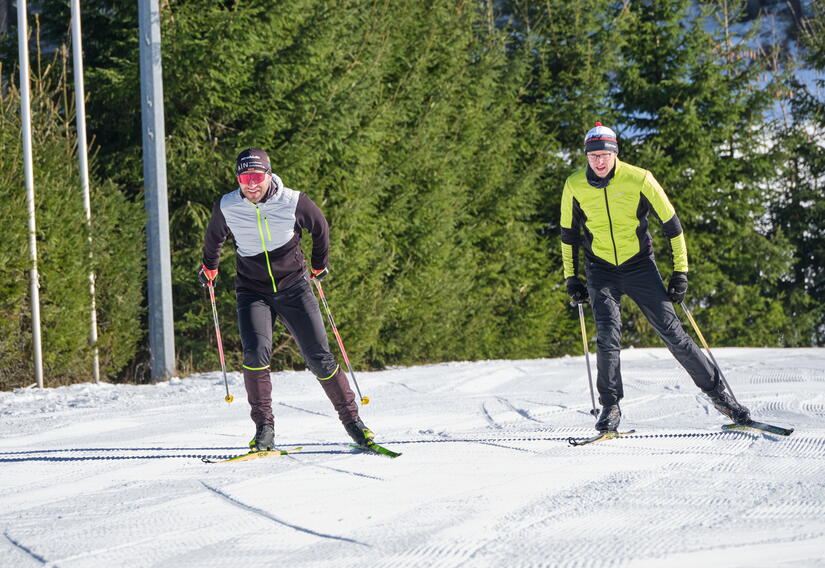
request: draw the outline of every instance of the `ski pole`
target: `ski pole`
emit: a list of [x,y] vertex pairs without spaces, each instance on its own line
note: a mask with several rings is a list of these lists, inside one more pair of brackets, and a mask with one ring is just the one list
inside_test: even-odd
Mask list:
[[738,404],[738,401],[735,396],[721,369],[711,351],[706,341],[692,315],[683,301],[679,304],[682,308],[705,349],[711,361],[718,371],[721,379],[734,401]]
[[218,347],[220,361],[227,394],[224,400],[228,403],[233,403],[234,397],[229,392],[227,376],[221,337],[218,319],[214,289],[214,285],[212,281],[209,281],[207,285],[210,297],[214,323]]
[[592,405],[592,409],[589,413],[595,417],[600,413],[596,408],[589,356],[589,351],[587,341],[587,337],[584,314],[582,303],[577,303],[582,337],[583,348],[586,360],[588,378],[588,382]]
[[347,366],[351,377],[354,384],[362,405],[368,404],[370,399],[367,397],[362,396],[350,362],[331,312],[320,282],[317,278],[311,278],[312,282],[314,282],[319,294],[319,296],[324,307],[338,344]]

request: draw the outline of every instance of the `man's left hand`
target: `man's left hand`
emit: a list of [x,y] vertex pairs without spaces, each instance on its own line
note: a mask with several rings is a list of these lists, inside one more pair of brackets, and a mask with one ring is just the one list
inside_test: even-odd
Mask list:
[[688,282],[687,273],[678,271],[674,271],[671,276],[669,281],[667,293],[672,302],[678,304],[682,303],[685,297],[688,286]]
[[310,268],[310,279],[312,280],[316,279],[320,281],[328,275],[329,271],[327,267],[320,269]]

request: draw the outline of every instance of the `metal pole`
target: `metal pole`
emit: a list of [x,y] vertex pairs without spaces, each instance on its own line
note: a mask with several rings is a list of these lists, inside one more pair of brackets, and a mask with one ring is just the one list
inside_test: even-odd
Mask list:
[[93,268],[92,230],[86,133],[85,96],[83,69],[82,41],[79,0],[71,0],[71,21],[76,112],[76,127],[78,142],[78,158],[88,235],[87,240],[90,265],[90,270],[88,278],[91,301],[90,310],[90,329],[89,342],[93,349],[93,377],[95,382],[100,382],[99,351],[97,345],[97,332],[95,274]]
[[589,352],[583,307],[581,303],[577,303],[582,338],[583,348],[585,356],[588,378],[592,407],[590,414],[595,417],[598,416],[598,410],[596,409],[594,391],[589,356]]
[[171,269],[167,190],[164,114],[161,55],[160,12],[157,0],[139,0],[139,30],[142,115],[145,206],[147,213],[148,309],[152,380],[157,381],[175,375],[175,362],[171,280]]
[[27,19],[27,0],[18,0],[17,7],[21,105],[21,114],[24,167],[24,176],[27,195],[28,209],[28,226],[31,267],[30,272],[30,283],[32,322],[32,336],[36,383],[39,388],[44,387],[41,341],[39,286],[39,275],[37,265],[37,244],[32,154],[29,63]]
[[738,404],[738,401],[735,396],[720,367],[712,353],[705,339],[692,315],[692,314],[683,301],[679,304],[685,313],[695,332],[699,338],[707,353],[711,362],[719,372],[720,378],[724,385],[727,389],[732,399]]

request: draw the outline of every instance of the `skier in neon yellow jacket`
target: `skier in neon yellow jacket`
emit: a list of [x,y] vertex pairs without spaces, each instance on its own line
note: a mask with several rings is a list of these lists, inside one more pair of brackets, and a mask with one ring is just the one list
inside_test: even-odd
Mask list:
[[[620,302],[623,295],[630,297],[638,306],[674,356],[690,375],[696,385],[706,393],[717,410],[739,424],[749,419],[749,411],[729,395],[717,370],[685,332],[674,310],[673,303],[682,303],[687,289],[688,258],[685,238],[677,215],[665,192],[650,172],[619,160],[617,136],[613,130],[597,123],[585,136],[585,148],[588,164],[568,177],[564,186],[561,204],[561,249],[568,294],[575,303],[591,302],[597,327],[597,386],[602,410],[596,424],[596,430],[616,430],[621,418],[620,402],[623,392],[620,364],[621,338]],[[669,241],[673,257],[673,271],[666,289],[655,263],[647,218],[652,211],[662,221],[664,234]],[[586,284],[579,279],[579,248],[583,248]]]

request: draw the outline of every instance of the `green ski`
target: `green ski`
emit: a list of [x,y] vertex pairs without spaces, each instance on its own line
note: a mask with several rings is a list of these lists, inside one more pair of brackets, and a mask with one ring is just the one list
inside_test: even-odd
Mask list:
[[727,424],[722,426],[722,429],[726,430],[743,431],[756,430],[773,434],[785,436],[789,436],[794,430],[793,428],[785,428],[761,422],[751,420],[744,424]]
[[382,446],[373,442],[371,442],[366,445],[352,444],[351,443],[351,447],[360,450],[364,452],[373,453],[383,455],[390,458],[396,458],[402,455],[402,453],[396,452]]

